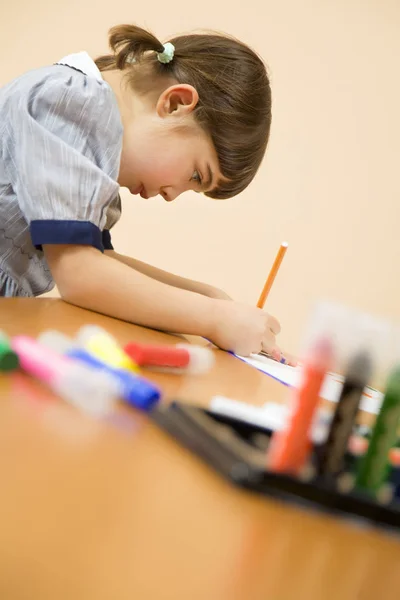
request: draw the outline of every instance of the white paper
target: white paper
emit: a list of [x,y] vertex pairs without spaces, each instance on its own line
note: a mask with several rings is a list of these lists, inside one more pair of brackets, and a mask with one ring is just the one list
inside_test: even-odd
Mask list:
[[261,407],[253,406],[249,404],[235,400],[222,396],[216,396],[211,399],[210,410],[215,413],[232,417],[251,424],[256,424],[260,426],[275,430],[282,429],[286,421],[288,412],[288,407],[284,404],[280,404],[271,402]]
[[[216,396],[211,399],[209,410],[213,413],[238,419],[238,420],[269,429],[273,431],[282,430],[286,425],[289,413],[289,407],[284,404],[270,402],[261,407],[258,407],[222,396]],[[316,412],[312,427],[312,438],[315,443],[321,443],[326,439],[332,415],[322,410]]]
[[244,357],[238,356],[241,360],[262,371],[281,382],[292,387],[296,387],[300,381],[301,371],[300,367],[294,367],[280,363],[262,355],[252,354],[251,357]]
[[[291,387],[298,387],[301,376],[301,367],[294,367],[279,363],[271,359],[260,355],[254,354],[249,357],[244,357],[238,356],[241,360],[263,372],[277,380]],[[324,381],[321,392],[321,397],[330,402],[337,402],[339,398],[343,382],[343,377],[334,373],[328,373]],[[378,414],[381,406],[383,394],[374,388],[367,387],[364,392],[360,405],[361,410],[374,414]]]

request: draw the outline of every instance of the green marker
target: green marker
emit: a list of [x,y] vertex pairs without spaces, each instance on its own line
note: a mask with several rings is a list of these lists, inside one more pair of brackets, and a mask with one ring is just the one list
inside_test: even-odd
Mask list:
[[378,415],[371,437],[368,449],[366,454],[361,462],[356,481],[356,487],[362,490],[376,495],[379,490],[386,480],[391,469],[388,454],[391,448],[396,444],[397,438],[397,431],[400,419],[400,365],[393,370],[388,379],[387,385],[380,412]]
[[14,370],[19,367],[19,362],[18,357],[11,347],[8,338],[4,333],[0,332],[0,371],[6,372]]

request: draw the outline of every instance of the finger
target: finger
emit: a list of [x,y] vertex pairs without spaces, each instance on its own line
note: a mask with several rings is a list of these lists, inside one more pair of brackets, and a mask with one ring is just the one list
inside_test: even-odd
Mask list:
[[266,333],[263,338],[262,343],[262,350],[271,356],[274,350],[276,351],[277,346],[276,345],[275,336],[270,332],[266,332]]
[[274,317],[270,315],[268,315],[267,324],[268,329],[275,335],[279,334],[281,330],[281,327],[279,321]]
[[274,360],[278,362],[281,362],[282,360],[282,354],[279,348],[275,347],[276,348],[273,348],[271,355]]
[[284,353],[285,360],[285,364],[287,364],[290,366],[296,367],[298,364],[298,362],[296,358],[290,354]]
[[[298,361],[292,355],[282,352],[279,349],[279,359],[277,356],[276,361],[277,359],[280,363],[293,367],[297,367],[298,365]],[[272,356],[275,358],[275,355]]]
[[286,361],[281,352],[278,348],[274,347],[268,350],[263,349],[263,354],[274,361],[279,363],[286,364]]

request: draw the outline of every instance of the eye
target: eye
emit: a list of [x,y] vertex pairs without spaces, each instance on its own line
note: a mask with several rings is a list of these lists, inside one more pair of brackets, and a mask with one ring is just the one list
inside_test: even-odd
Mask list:
[[194,181],[200,184],[201,186],[202,182],[202,177],[200,173],[196,170],[195,170],[192,176],[191,181]]

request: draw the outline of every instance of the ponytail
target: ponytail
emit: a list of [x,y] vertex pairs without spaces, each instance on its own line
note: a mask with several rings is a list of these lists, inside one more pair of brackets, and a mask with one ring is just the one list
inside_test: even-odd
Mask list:
[[132,62],[139,62],[147,52],[162,53],[164,49],[163,44],[151,33],[135,25],[130,25],[124,24],[113,27],[110,31],[109,42],[113,55],[104,56],[97,59],[96,63],[100,70],[105,70],[115,68],[122,70]]

